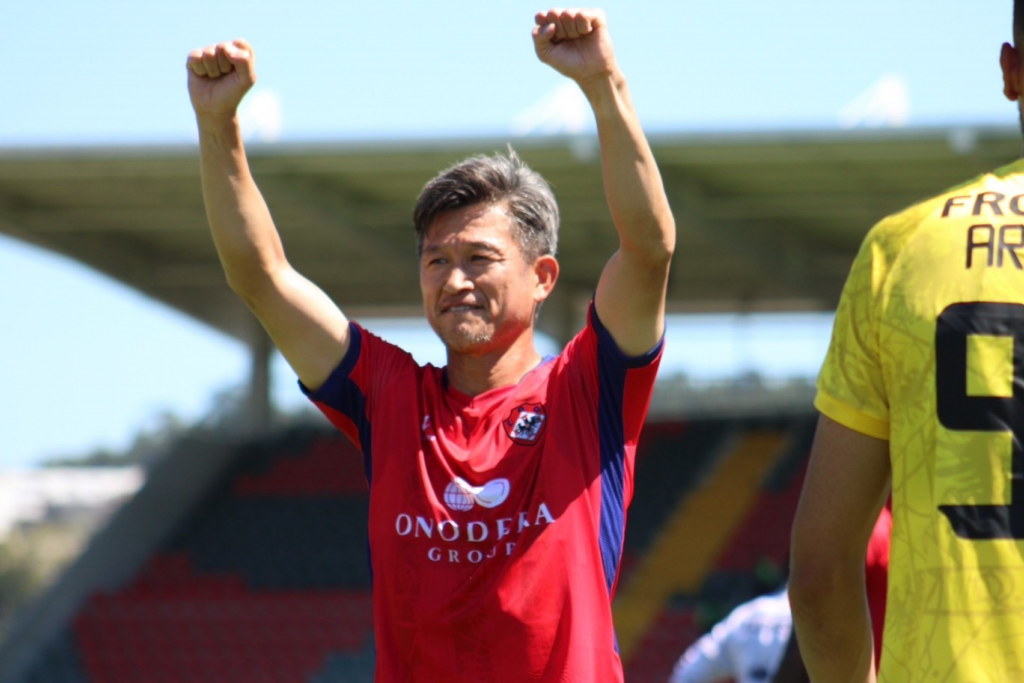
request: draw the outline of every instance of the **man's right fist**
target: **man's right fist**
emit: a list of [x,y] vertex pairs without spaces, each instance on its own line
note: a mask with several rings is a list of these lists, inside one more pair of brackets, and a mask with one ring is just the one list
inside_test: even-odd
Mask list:
[[250,44],[241,38],[233,41],[209,46],[190,52],[186,63],[190,98],[197,117],[233,117],[241,100],[255,82],[254,53]]

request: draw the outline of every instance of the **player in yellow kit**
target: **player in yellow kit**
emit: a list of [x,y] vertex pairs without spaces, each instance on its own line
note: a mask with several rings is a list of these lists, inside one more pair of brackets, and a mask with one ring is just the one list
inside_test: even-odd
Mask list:
[[[1024,161],[1018,161],[889,217],[871,229],[856,259],[841,298],[829,352],[819,379],[816,405],[822,414],[793,534],[791,599],[800,648],[812,680],[818,683],[873,682],[872,658],[881,655],[879,679],[887,683],[1002,683],[1024,680]],[[873,523],[892,486],[893,512],[888,601],[882,653],[873,653],[863,576],[864,551]],[[1014,11],[1015,46],[1004,44],[1001,57],[1006,97],[1019,103],[1024,89],[1024,0],[1016,0]]]

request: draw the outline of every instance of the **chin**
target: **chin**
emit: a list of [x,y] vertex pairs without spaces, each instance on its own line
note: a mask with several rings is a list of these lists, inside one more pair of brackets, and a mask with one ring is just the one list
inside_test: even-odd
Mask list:
[[484,353],[489,349],[493,339],[493,334],[488,331],[465,330],[456,328],[455,330],[447,330],[438,333],[442,341],[450,352],[465,354]]

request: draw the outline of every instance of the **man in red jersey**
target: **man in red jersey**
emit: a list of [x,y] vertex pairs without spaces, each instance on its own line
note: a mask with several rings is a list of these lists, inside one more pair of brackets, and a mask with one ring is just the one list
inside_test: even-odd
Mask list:
[[541,359],[534,346],[535,315],[557,281],[559,266],[554,256],[559,212],[546,182],[514,156],[475,157],[444,171],[425,187],[414,212],[420,255],[420,282],[427,319],[448,348],[447,367],[418,366],[407,353],[352,324],[323,292],[289,266],[268,209],[250,175],[237,124],[237,106],[254,81],[252,48],[241,39],[194,51],[188,56],[189,89],[199,128],[203,186],[214,241],[231,285],[257,315],[319,408],[363,450],[370,487],[369,537],[373,580],[378,681],[509,681],[623,681],[611,615],[628,505],[632,497],[634,453],[660,359],[668,269],[674,246],[674,224],[658,172],[615,59],[603,12],[596,10],[553,10],[535,15],[534,44],[540,60],[579,83],[597,119],[606,197],[620,242],[599,279],[586,326],[557,357]]

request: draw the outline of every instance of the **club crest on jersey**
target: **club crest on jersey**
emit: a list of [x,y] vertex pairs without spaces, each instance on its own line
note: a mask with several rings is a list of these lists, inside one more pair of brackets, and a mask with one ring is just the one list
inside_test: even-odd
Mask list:
[[526,403],[514,408],[503,422],[504,429],[513,442],[522,445],[532,445],[538,441],[543,434],[546,426],[546,416],[543,404]]
[[486,483],[482,486],[473,486],[460,477],[454,477],[453,481],[447,485],[443,496],[445,504],[452,510],[461,511],[469,511],[476,505],[486,508],[493,508],[501,504],[507,499],[510,492],[510,483],[508,479],[500,478]]

